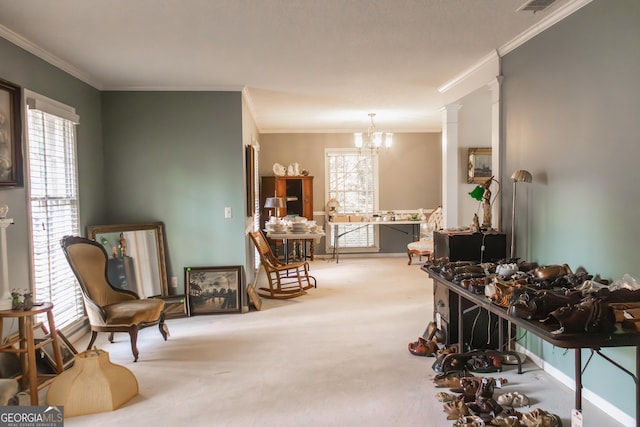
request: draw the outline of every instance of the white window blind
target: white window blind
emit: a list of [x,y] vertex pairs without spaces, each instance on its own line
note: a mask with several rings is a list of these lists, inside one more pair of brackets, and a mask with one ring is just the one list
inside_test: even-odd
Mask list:
[[[51,301],[54,305],[53,312],[58,329],[69,325],[84,315],[82,297],[76,279],[65,258],[60,246],[60,239],[66,235],[79,235],[78,189],[76,159],[75,124],[78,120],[74,110],[50,100],[27,98],[29,108],[27,117],[28,133],[29,192],[30,199],[33,269],[36,301]],[[58,115],[46,111],[55,111]]]
[[[368,152],[364,155],[359,149],[326,149],[326,201],[334,197],[339,203],[338,214],[346,214],[370,216],[378,210],[378,159],[376,154]],[[339,245],[342,250],[351,248],[360,251],[379,250],[377,228],[373,225],[362,226],[352,225],[338,225]],[[328,227],[329,236],[326,240],[329,249],[333,248],[333,237],[334,227]]]
[[[259,145],[254,145],[253,148],[254,157],[253,168],[253,183],[252,183],[254,191],[253,210],[253,227],[252,231],[260,230],[260,200],[259,193],[260,189],[259,172]],[[260,256],[258,250],[254,246],[254,266],[256,271],[258,271],[260,264]]]

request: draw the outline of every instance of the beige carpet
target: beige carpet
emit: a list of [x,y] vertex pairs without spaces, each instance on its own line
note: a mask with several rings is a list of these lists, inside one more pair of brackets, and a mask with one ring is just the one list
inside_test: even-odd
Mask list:
[[[112,362],[126,366],[134,372],[140,385],[140,394],[117,411],[65,419],[65,426],[412,426],[452,426],[434,396],[437,391],[431,383],[433,358],[414,357],[407,350],[407,343],[416,340],[432,317],[432,283],[418,265],[406,266],[406,258],[341,258],[340,264],[318,259],[311,263],[312,273],[318,280],[318,288],[299,298],[283,301],[263,300],[263,311],[228,315],[205,315],[167,321],[172,335],[164,343],[156,327],[142,330],[139,337],[140,360],[133,364],[127,334],[116,334],[117,343],[109,344],[103,333],[96,344],[110,353]],[[527,364],[523,375],[517,375],[511,366],[498,375],[511,381],[504,391],[520,391],[528,394],[534,405],[562,415],[565,426],[570,426],[569,415],[573,397],[572,392],[535,366]],[[592,406],[585,405],[585,426],[617,425]],[[86,338],[75,344],[81,349],[86,345]]]

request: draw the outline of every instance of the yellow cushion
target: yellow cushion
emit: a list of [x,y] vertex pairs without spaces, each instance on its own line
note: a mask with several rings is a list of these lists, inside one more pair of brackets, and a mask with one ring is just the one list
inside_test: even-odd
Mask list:
[[158,320],[164,308],[164,300],[150,298],[152,299],[145,299],[125,301],[103,307],[106,314],[106,324],[111,326],[118,325],[131,325],[155,321]]

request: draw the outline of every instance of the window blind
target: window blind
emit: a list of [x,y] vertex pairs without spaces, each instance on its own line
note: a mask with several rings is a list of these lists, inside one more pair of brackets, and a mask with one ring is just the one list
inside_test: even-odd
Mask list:
[[[335,198],[339,203],[338,214],[362,215],[368,216],[378,211],[378,159],[376,154],[367,153],[363,154],[359,149],[327,149],[326,154],[326,201]],[[379,250],[377,229],[373,224],[364,227],[355,225],[338,225],[338,232],[340,236],[339,245],[342,249],[373,250]],[[328,237],[326,241],[329,249],[333,248],[333,237],[334,227],[328,227]]]
[[[82,296],[74,275],[67,262],[60,246],[60,239],[67,234],[79,235],[79,209],[76,158],[75,123],[78,119],[74,112],[54,102],[37,102],[33,99],[27,99],[29,108],[27,118],[28,132],[29,192],[30,202],[33,278],[35,286],[35,298],[39,301],[51,301],[54,305],[53,312],[58,329],[69,325],[84,315]],[[54,111],[64,114],[69,113],[66,118],[36,108],[45,108],[55,106]]]

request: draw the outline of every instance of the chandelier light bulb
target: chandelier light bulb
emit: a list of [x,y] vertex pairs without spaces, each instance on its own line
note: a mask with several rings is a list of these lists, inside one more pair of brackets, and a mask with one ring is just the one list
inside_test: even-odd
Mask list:
[[382,133],[380,132],[374,132],[372,136],[373,144],[374,147],[379,148],[382,144]]
[[359,133],[354,133],[354,137],[355,145],[357,148],[362,148],[363,144],[363,135],[360,131]]
[[392,146],[393,138],[393,133],[389,132],[382,132],[377,129],[374,121],[375,113],[369,113],[370,121],[370,125],[367,130],[366,135],[362,132],[357,132],[353,134],[355,147],[359,149],[366,148],[370,150],[372,154],[375,153],[377,154],[380,147],[382,147],[384,142],[385,148],[389,148]]
[[385,146],[386,148],[390,148],[392,146],[393,140],[393,133],[389,132],[386,133],[385,142]]

